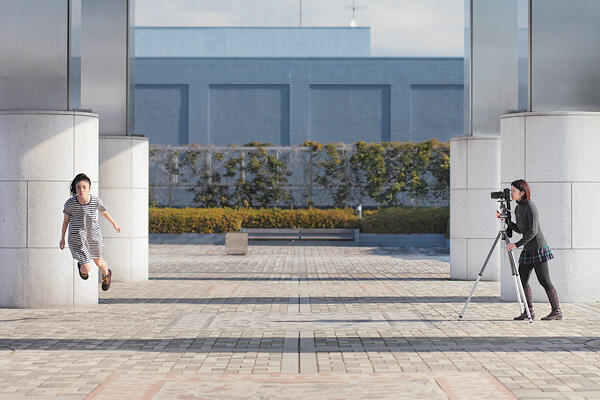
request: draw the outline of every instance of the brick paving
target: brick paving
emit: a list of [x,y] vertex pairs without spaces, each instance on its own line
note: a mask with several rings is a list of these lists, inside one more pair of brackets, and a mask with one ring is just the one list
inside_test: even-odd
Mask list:
[[[456,320],[473,282],[450,281],[448,256],[434,252],[341,245],[275,243],[251,246],[247,256],[226,256],[221,245],[150,245],[150,280],[146,282],[114,282],[109,292],[101,292],[100,305],[91,308],[30,310],[0,309],[0,399],[200,399],[294,398],[446,399],[600,399],[600,303],[563,304],[564,321],[511,321],[519,313],[518,305],[499,301],[499,282],[481,282],[463,321]],[[550,312],[548,303],[535,304],[538,316]]]

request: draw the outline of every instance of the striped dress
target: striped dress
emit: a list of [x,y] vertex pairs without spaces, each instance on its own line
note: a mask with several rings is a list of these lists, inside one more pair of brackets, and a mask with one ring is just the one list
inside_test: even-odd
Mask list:
[[93,258],[98,258],[102,256],[104,246],[98,216],[98,211],[105,211],[106,209],[100,198],[92,195],[88,204],[80,204],[76,195],[70,198],[65,202],[63,213],[69,216],[69,223],[68,242],[72,257],[82,264],[90,263]]

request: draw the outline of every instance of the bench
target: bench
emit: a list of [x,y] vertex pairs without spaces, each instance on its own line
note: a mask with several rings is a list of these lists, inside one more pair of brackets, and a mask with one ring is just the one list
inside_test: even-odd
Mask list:
[[353,241],[357,240],[357,229],[313,229],[309,228],[291,229],[279,229],[277,228],[267,229],[250,228],[245,230],[248,234],[248,240],[348,240]]
[[245,230],[248,234],[248,239],[251,240],[300,240],[300,229],[274,229],[250,228]]
[[355,241],[355,229],[311,229],[305,228],[300,230],[300,240],[346,240]]

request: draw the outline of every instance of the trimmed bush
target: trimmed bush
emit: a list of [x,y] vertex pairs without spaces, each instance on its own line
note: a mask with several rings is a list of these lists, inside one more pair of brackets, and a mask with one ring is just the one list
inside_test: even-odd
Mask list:
[[369,212],[361,219],[360,224],[361,232],[368,233],[400,233],[404,234],[421,233],[442,233],[447,234],[448,230],[449,214],[449,207],[394,207],[392,208],[381,208],[374,212]]
[[294,209],[210,208],[149,208],[149,233],[220,233],[238,231],[242,228],[356,228],[360,226],[361,231],[365,233],[447,233],[447,228],[449,217],[449,209],[433,207],[396,207],[365,211],[359,224],[357,213],[352,208],[336,209]]
[[181,209],[167,208],[149,208],[149,233],[221,233],[241,230],[241,220],[236,213],[234,209],[220,208],[203,209],[201,208],[185,208]]

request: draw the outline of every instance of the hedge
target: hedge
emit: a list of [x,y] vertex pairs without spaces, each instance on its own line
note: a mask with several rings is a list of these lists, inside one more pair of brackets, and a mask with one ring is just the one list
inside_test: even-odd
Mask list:
[[360,221],[360,226],[361,232],[368,233],[400,233],[404,234],[423,233],[445,233],[448,237],[449,213],[449,207],[394,207],[392,208],[382,208],[372,213],[367,213]]
[[448,207],[402,207],[384,208],[363,212],[363,218],[359,221],[356,211],[350,208],[338,209],[284,209],[272,208],[268,209],[240,208],[158,208],[150,207],[149,212],[149,233],[221,233],[235,231],[245,228],[360,228],[363,233],[447,233],[449,212]]

